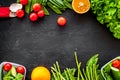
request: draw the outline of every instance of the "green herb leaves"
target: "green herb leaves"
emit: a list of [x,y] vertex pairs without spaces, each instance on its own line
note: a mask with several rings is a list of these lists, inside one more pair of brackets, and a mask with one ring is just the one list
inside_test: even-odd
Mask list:
[[118,39],[120,39],[120,1],[118,0],[113,0],[115,1],[111,0],[91,0],[91,8],[93,11],[93,13],[97,15],[97,20],[102,24],[106,24],[107,26],[113,34],[114,37]]

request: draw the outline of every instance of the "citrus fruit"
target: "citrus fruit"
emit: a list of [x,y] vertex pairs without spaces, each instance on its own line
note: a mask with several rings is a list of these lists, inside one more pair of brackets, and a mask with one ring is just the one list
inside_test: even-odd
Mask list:
[[88,0],[73,0],[72,3],[73,10],[77,13],[82,14],[87,12],[90,8],[90,1]]
[[35,67],[32,71],[31,76],[31,80],[50,80],[51,75],[50,72],[46,67],[42,66],[37,66],[39,67]]

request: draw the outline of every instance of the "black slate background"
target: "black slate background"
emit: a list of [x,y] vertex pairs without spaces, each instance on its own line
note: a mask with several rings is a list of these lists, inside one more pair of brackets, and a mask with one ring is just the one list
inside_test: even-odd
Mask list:
[[[29,19],[29,15],[28,17],[27,13],[23,19],[13,18],[4,18],[6,19],[1,18],[0,21],[0,62],[7,61],[9,61],[17,63],[24,65],[27,69],[27,71],[26,80],[30,80],[30,75],[33,68],[40,65],[46,66],[49,70],[55,61],[59,61],[59,63],[61,67],[61,69],[63,69],[67,67],[75,67],[74,54],[74,50],[77,50],[78,58],[83,64],[83,68],[88,59],[92,56],[97,53],[99,54],[99,61],[100,67],[113,58],[119,56],[120,52],[120,40],[115,39],[110,32],[105,26],[100,24],[96,19],[95,15],[94,14],[93,15],[91,9],[88,13],[81,15],[77,14],[71,10],[66,10],[62,15],[58,15],[49,9],[48,9],[50,13],[50,16],[46,16],[42,19],[40,19],[36,22],[31,22]],[[59,16],[63,16],[66,17],[67,21],[67,25],[63,28],[58,27],[56,21]],[[10,4],[15,2],[15,0],[0,0],[0,5],[3,6],[9,6]]]

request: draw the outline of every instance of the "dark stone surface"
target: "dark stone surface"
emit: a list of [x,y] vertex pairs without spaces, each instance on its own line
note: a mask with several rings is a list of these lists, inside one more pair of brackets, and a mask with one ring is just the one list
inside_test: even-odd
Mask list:
[[[42,19],[40,19],[36,22],[31,22],[27,14],[25,16],[23,19],[13,18],[0,19],[0,62],[7,61],[9,61],[17,63],[24,65],[27,69],[27,73],[26,80],[30,80],[30,75],[33,68],[40,65],[46,66],[49,70],[55,61],[59,61],[59,63],[61,67],[61,69],[63,69],[67,67],[75,67],[74,55],[73,53],[77,48],[78,57],[80,62],[81,61],[85,66],[86,61],[92,56],[97,53],[99,54],[99,61],[100,67],[113,58],[120,55],[120,40],[115,39],[106,27],[102,25],[96,20],[95,15],[93,15],[91,11],[85,14],[81,15],[77,14],[74,12],[70,10],[65,11],[62,15],[58,15],[49,9],[50,13],[50,16],[46,16]],[[56,21],[59,16],[63,16],[67,18],[67,25],[63,28],[58,27]],[[3,6],[9,6],[10,4],[15,2],[15,0],[0,0],[0,5]]]

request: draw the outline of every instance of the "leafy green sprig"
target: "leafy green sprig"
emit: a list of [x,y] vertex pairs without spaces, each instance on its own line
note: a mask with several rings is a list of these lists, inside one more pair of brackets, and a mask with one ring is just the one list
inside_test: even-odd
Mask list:
[[[98,68],[99,64],[98,66],[98,54],[97,54],[90,58],[86,64],[86,67],[82,69],[81,68],[81,62],[79,62],[77,57],[77,53],[75,51],[74,55],[76,64],[76,68],[67,68],[62,71],[64,72],[61,72],[60,67],[58,63],[58,61],[56,61],[55,65],[54,63],[52,68],[51,66],[52,78],[51,80],[103,80],[103,77],[102,77],[99,69]],[[77,71],[77,75],[76,73]]]

